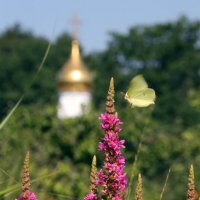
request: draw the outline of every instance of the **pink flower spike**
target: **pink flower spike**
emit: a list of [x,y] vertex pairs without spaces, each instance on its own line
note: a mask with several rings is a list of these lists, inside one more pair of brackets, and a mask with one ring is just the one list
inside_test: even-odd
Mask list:
[[121,151],[124,147],[125,140],[120,140],[119,135],[118,135],[122,130],[119,126],[124,123],[119,119],[114,107],[114,79],[112,78],[110,82],[106,104],[106,113],[101,114],[99,118],[100,123],[100,127],[104,130],[104,135],[101,139],[98,145],[98,150],[104,153],[104,159],[103,167],[96,174],[96,186],[96,190],[92,191],[83,198],[83,200],[101,200],[105,199],[114,200],[125,200],[125,195],[127,183],[126,173],[124,171],[125,163],[125,159],[122,155]]
[[122,129],[118,126],[123,123],[114,115],[108,113],[104,113],[100,115],[99,119],[101,123],[101,128],[106,131],[104,136],[99,143],[98,148],[99,151],[103,151],[105,159],[103,167],[97,174],[97,179],[96,184],[101,187],[101,195],[105,196],[110,199],[115,200],[120,200],[124,199],[125,187],[126,189],[127,181],[126,175],[123,171],[125,166],[125,158],[122,156],[121,149],[126,147],[124,146],[125,140],[120,140],[118,134],[121,130]]

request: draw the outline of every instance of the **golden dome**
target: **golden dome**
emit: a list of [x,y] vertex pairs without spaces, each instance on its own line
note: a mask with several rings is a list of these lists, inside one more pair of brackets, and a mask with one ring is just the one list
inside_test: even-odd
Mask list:
[[66,90],[81,91],[90,90],[91,80],[91,75],[81,59],[79,49],[79,45],[77,40],[73,40],[72,43],[71,55],[69,60],[64,64],[58,75],[59,90]]

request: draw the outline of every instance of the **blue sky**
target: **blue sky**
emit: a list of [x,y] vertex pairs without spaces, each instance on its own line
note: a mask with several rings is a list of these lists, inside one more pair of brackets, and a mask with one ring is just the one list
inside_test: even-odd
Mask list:
[[65,31],[71,31],[71,26],[69,22],[70,18],[77,14],[83,23],[79,29],[79,39],[84,49],[88,52],[97,50],[101,50],[106,47],[106,43],[109,39],[109,32],[113,31],[122,33],[126,33],[129,27],[141,24],[152,24],[156,23],[176,20],[179,16],[184,14],[193,20],[198,19],[200,20],[200,0],[129,0],[84,0],[10,0],[0,0],[0,32],[4,31],[8,27],[18,22],[26,29],[33,31],[37,35],[41,35],[53,40],[60,34]]

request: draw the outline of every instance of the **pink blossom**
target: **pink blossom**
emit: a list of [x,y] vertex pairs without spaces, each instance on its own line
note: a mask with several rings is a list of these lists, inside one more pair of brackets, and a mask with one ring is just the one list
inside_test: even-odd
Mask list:
[[125,166],[125,158],[122,156],[121,149],[126,147],[124,145],[125,141],[124,140],[120,140],[118,134],[121,130],[122,129],[118,126],[123,123],[114,115],[112,115],[107,113],[103,113],[99,118],[99,119],[101,123],[101,128],[105,130],[105,134],[104,136],[99,143],[98,148],[99,151],[103,151],[104,153],[105,159],[103,167],[97,174],[97,179],[96,184],[102,187],[101,191],[102,195],[104,195],[114,200],[120,200],[124,199],[125,187],[126,189],[127,181],[126,175],[123,171]]
[[95,200],[96,198],[96,194],[95,194],[91,192],[92,193],[90,193],[83,198],[83,200]]
[[121,149],[126,147],[124,146],[125,140],[120,140],[118,134],[122,129],[118,126],[123,123],[114,115],[106,113],[100,115],[99,119],[101,123],[101,127],[105,132],[104,136],[101,140],[98,145],[98,150],[104,152],[104,156],[105,160],[103,166],[104,167],[98,171],[97,174],[96,186],[98,186],[98,192],[94,194],[92,192],[85,196],[83,200],[90,200],[97,199],[101,200],[102,198],[116,200],[121,200],[125,198],[125,191],[127,183],[126,173],[124,173],[125,162],[125,158],[122,156]]
[[[36,193],[30,192],[29,191],[27,198],[27,200],[37,200],[37,198],[35,194]],[[18,200],[24,200],[24,199],[21,194],[17,199]]]
[[116,132],[120,132],[122,130],[116,126],[122,124],[122,123],[115,115],[107,114],[109,113],[104,113],[100,115],[99,119],[102,123],[101,124],[102,129],[107,130],[111,129],[115,129]]

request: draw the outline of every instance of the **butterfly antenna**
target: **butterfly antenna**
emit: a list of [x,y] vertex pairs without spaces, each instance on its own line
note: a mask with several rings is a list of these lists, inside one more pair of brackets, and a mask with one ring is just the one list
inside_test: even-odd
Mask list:
[[115,102],[114,99],[114,81],[113,76],[110,81],[110,83],[107,97],[106,104],[106,112],[109,114],[115,115],[113,114],[115,114],[115,110],[114,103]]

